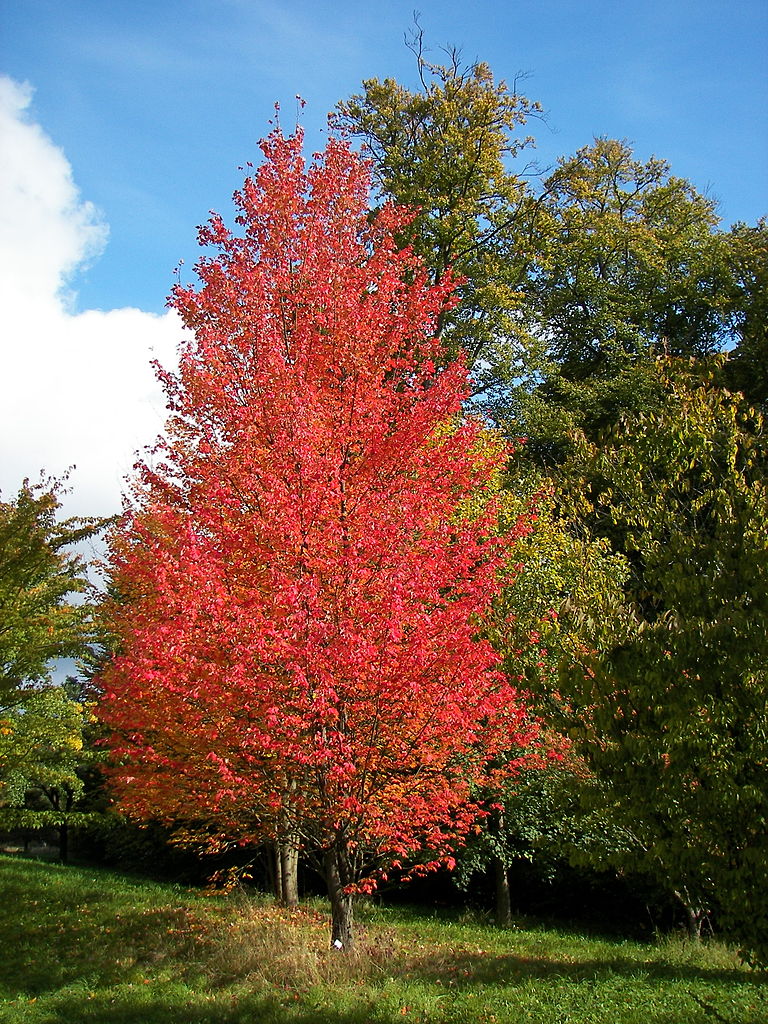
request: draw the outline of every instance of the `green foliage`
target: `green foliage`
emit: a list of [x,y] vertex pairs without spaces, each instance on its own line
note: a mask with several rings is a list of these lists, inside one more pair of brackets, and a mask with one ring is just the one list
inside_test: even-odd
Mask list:
[[703,356],[719,351],[729,335],[733,285],[727,236],[717,232],[715,204],[698,193],[688,181],[673,176],[667,163],[656,158],[639,162],[625,142],[599,138],[569,158],[562,158],[554,172],[542,183],[542,193],[532,209],[529,230],[536,239],[520,314],[527,334],[539,340],[538,352],[529,345],[530,360],[520,385],[513,389],[509,415],[523,422],[531,441],[529,451],[545,464],[558,461],[569,447],[568,434],[576,426],[592,437],[614,424],[623,412],[652,412],[663,398],[652,360],[660,354]]
[[[83,794],[83,784],[76,771],[82,761],[84,744],[83,733],[90,716],[90,708],[72,699],[61,686],[49,686],[29,694],[22,708],[12,708],[0,721],[0,800],[13,808],[23,806],[26,794],[32,788],[51,793],[51,803],[56,811],[61,803],[69,803]],[[60,800],[59,793],[68,795]]]
[[718,223],[714,202],[700,195],[688,181],[672,176],[667,162],[654,158],[640,163],[626,143],[602,138],[579,150],[573,158],[561,159],[555,172],[544,182],[536,227],[541,243],[531,292],[541,324],[549,326],[552,356],[569,379],[582,379],[611,364],[660,348],[672,355],[707,354],[720,349],[725,326],[719,287],[723,273],[723,246],[714,231]]
[[[602,639],[584,646],[578,662],[563,663],[559,688],[561,721],[600,783],[599,798],[638,840],[639,864],[656,870],[689,906],[714,904],[754,958],[768,963],[768,830],[768,556],[766,471],[768,451],[762,418],[736,397],[720,390],[702,370],[690,371],[667,363],[664,404],[657,412],[626,417],[596,445],[585,441],[564,469],[571,487],[591,501],[588,527],[627,556],[630,566],[623,602],[602,623]],[[588,633],[596,625],[585,608]]]
[[597,622],[610,614],[621,594],[628,570],[624,554],[612,550],[607,540],[590,534],[581,519],[585,505],[580,493],[565,496],[534,469],[521,478],[516,465],[504,482],[507,514],[511,517],[528,506],[533,510],[532,529],[516,542],[514,553],[517,564],[497,604],[498,631],[491,637],[505,655],[505,670],[536,692],[541,710],[547,712],[546,695],[552,685],[552,674],[563,660],[572,658],[584,642],[586,624],[580,610],[590,607]]
[[494,808],[488,820],[457,854],[455,881],[460,889],[470,891],[478,873],[484,872],[496,862],[508,868],[520,861],[529,862],[539,880],[553,880],[564,865],[597,870],[628,863],[637,856],[637,839],[634,831],[618,820],[596,795],[598,783],[579,760],[566,753],[564,762],[523,771],[500,792],[495,795]]
[[[519,463],[507,477],[496,482],[503,495],[502,514],[512,524],[528,513],[531,518],[531,531],[517,540],[506,585],[496,604],[489,637],[503,656],[505,670],[526,692],[544,724],[536,750],[528,752],[513,778],[481,795],[491,814],[457,855],[456,884],[469,890],[474,876],[493,865],[497,873],[521,858],[532,862],[541,877],[553,875],[565,859],[582,864],[605,863],[605,851],[633,842],[624,829],[603,814],[583,808],[577,796],[582,787],[594,785],[585,766],[571,755],[567,739],[546,727],[559,703],[555,690],[557,665],[578,657],[588,630],[578,611],[588,606],[598,621],[611,614],[621,595],[627,572],[626,558],[612,551],[607,540],[591,537],[583,528],[575,528],[575,515],[564,515],[563,498],[557,498],[553,487],[531,468],[521,476]],[[507,914],[497,904],[497,918],[501,923]],[[511,750],[507,755],[514,760],[521,752]]]
[[87,820],[76,809],[84,794],[84,777],[95,756],[85,743],[91,715],[90,706],[64,687],[50,683],[52,663],[58,658],[86,658],[96,638],[90,604],[81,597],[90,589],[83,560],[70,549],[94,535],[104,524],[96,519],[71,518],[59,522],[61,482],[48,481],[32,486],[25,480],[14,502],[0,502],[0,823],[5,829],[57,827],[62,839],[62,857],[66,857],[66,825]]
[[285,911],[262,899],[237,895],[210,897],[169,886],[136,882],[104,871],[68,869],[0,857],[0,939],[5,953],[0,963],[0,1020],[21,1024],[71,1020],[117,1024],[162,1021],[166,1024],[226,1024],[257,1020],[266,1024],[389,1024],[398,1019],[434,1024],[513,1024],[531,1019],[541,1024],[611,1022],[619,1024],[698,1024],[709,1018],[736,1024],[761,1024],[768,1010],[768,987],[764,979],[740,966],[734,952],[717,943],[695,946],[676,939],[653,944],[619,941],[519,920],[515,929],[501,933],[469,915],[361,907],[365,933],[357,955],[342,958],[328,951],[324,904]]
[[474,875],[484,871],[496,861],[505,867],[520,859],[537,863],[542,876],[550,874],[559,855],[556,834],[563,819],[553,813],[556,804],[560,803],[563,790],[563,773],[559,766],[523,771],[496,798],[490,818],[458,853],[454,881],[461,890],[470,890]]
[[75,699],[65,687],[49,685],[27,693],[23,705],[12,707],[0,716],[0,827],[6,830],[55,828],[59,830],[61,858],[67,860],[67,829],[71,826],[84,826],[92,823],[98,816],[95,812],[84,810],[84,804],[90,772],[103,757],[89,741],[93,718],[91,702]]
[[525,262],[521,234],[510,241],[529,192],[524,178],[510,172],[506,164],[532,141],[516,134],[529,118],[540,114],[541,107],[495,79],[488,65],[479,62],[463,68],[457,52],[449,52],[446,66],[426,61],[420,29],[416,32],[412,47],[417,58],[420,88],[411,90],[392,79],[363,81],[363,91],[338,105],[338,120],[350,133],[362,139],[373,161],[373,175],[381,196],[420,211],[403,240],[411,243],[437,281],[451,268],[464,281],[460,286],[461,305],[442,316],[441,334],[450,355],[463,348],[471,360],[496,360],[495,341],[510,334]]
[[381,196],[420,210],[405,237],[425,260],[436,280],[450,268],[463,279],[460,305],[443,319],[442,334],[449,357],[463,347],[473,364],[476,399],[513,433],[529,436],[527,455],[545,466],[558,463],[569,449],[568,432],[577,426],[594,436],[625,412],[653,411],[663,398],[652,360],[659,354],[704,356],[720,350],[737,332],[745,335],[740,372],[759,376],[757,353],[764,349],[764,275],[760,282],[764,227],[721,233],[714,204],[657,158],[639,162],[626,142],[603,138],[560,160],[555,171],[535,185],[529,166],[515,173],[511,164],[532,141],[518,130],[542,108],[495,79],[485,63],[462,67],[455,51],[445,66],[426,61],[420,29],[411,44],[417,59],[421,87],[413,91],[391,79],[364,81],[363,91],[338,105],[339,122],[366,143]]
[[734,279],[730,308],[733,329],[738,342],[724,370],[729,387],[743,392],[748,401],[766,411],[768,407],[768,223],[764,217],[753,227],[743,224],[736,224],[728,237],[730,261]]
[[51,480],[32,487],[26,480],[13,502],[0,501],[0,710],[22,701],[24,687],[49,680],[51,662],[57,658],[82,657],[91,638],[90,609],[86,603],[72,604],[68,598],[88,591],[88,584],[82,559],[67,549],[94,535],[103,523],[94,519],[71,518],[60,522],[57,518],[60,507],[61,484]]

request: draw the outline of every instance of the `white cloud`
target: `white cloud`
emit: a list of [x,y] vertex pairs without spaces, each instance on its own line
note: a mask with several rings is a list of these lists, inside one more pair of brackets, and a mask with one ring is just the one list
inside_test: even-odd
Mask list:
[[0,142],[4,156],[0,166],[0,439],[0,489],[5,498],[12,496],[25,476],[36,480],[41,470],[58,477],[74,464],[70,482],[73,492],[66,505],[69,514],[108,515],[120,509],[120,496],[136,450],[153,441],[163,426],[164,399],[149,362],[156,357],[166,367],[173,365],[182,328],[175,314],[156,315],[130,308],[73,313],[72,294],[67,291],[76,272],[103,252],[109,233],[97,210],[79,195],[67,157],[29,116],[31,88],[0,75]]

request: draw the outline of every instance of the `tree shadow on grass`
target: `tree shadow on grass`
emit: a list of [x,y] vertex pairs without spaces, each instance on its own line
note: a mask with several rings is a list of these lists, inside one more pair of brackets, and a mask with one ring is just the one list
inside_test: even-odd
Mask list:
[[190,971],[205,949],[210,917],[196,914],[191,906],[153,906],[146,890],[136,887],[136,907],[129,906],[125,880],[120,880],[120,891],[110,892],[107,875],[100,873],[88,890],[79,878],[76,891],[68,883],[66,868],[52,875],[48,864],[39,872],[40,885],[36,887],[28,866],[18,881],[11,870],[3,873],[3,898],[0,902],[0,988],[9,995],[24,994],[31,998],[88,979],[96,986],[114,985],[133,980],[141,984],[146,976],[162,970],[165,962],[189,964]]
[[567,979],[577,982],[617,977],[645,979],[651,983],[673,981],[724,983],[749,986],[768,997],[768,976],[759,973],[747,974],[744,970],[669,963],[657,960],[644,960],[629,958],[552,958],[538,954],[456,951],[452,950],[450,961],[429,955],[412,960],[413,972],[423,980],[450,987],[462,988],[475,987],[482,988],[516,986],[532,980]]
[[181,1003],[158,992],[154,994],[133,997],[125,993],[96,992],[92,997],[79,992],[63,992],[45,1002],[44,1019],[47,1024],[177,1024],[258,1024],[340,1024],[367,1024],[370,1019],[368,1007],[345,1011],[323,1008],[320,1017],[317,1010],[300,1005],[292,1006],[278,999],[263,995],[241,996],[228,1003],[222,997],[210,1002],[200,999]]

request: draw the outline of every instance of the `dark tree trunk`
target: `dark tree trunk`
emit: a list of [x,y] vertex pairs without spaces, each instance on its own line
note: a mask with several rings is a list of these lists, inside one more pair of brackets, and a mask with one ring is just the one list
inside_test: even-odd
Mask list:
[[494,861],[496,904],[496,925],[503,928],[511,927],[512,922],[511,899],[507,866],[502,859],[497,857]]
[[[42,791],[53,809],[66,814],[72,809],[74,802],[74,794],[68,786],[64,785],[60,788],[55,786],[49,788],[41,787]],[[65,817],[61,824],[57,826],[59,838],[59,861],[63,864],[68,864],[69,858],[69,826]]]
[[68,824],[65,820],[58,828],[59,834],[59,859],[62,864],[68,864],[69,858],[69,829]]
[[325,870],[332,915],[331,934],[331,946],[337,950],[347,952],[354,947],[353,924],[353,896],[344,892],[346,871],[343,856],[338,849],[332,848],[325,853]]
[[282,878],[282,863],[280,842],[275,841],[270,848],[269,865],[273,891],[275,899],[280,903],[282,900],[283,885]]

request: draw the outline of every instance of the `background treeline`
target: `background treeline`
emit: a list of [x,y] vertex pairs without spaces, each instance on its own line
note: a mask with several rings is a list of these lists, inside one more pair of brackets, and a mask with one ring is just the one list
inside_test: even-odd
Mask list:
[[[401,241],[414,247],[437,282],[450,266],[460,278],[461,303],[439,323],[446,362],[464,352],[473,367],[473,404],[505,437],[523,438],[501,482],[511,523],[533,504],[538,526],[515,550],[523,569],[502,595],[494,642],[545,724],[552,764],[521,772],[504,793],[484,794],[493,808],[485,827],[459,854],[455,879],[470,898],[495,899],[498,922],[507,923],[523,888],[570,909],[616,891],[627,908],[678,904],[692,934],[711,922],[734,936],[756,963],[768,961],[768,507],[766,461],[768,224],[722,227],[714,203],[658,159],[638,160],[624,140],[598,139],[543,173],[534,166],[530,131],[542,110],[479,64],[464,67],[455,53],[443,65],[428,62],[416,37],[419,88],[373,79],[337,108],[336,122],[367,148],[376,186],[372,216],[389,199],[419,210]],[[115,817],[99,773],[98,670],[110,651],[76,546],[105,526],[97,521],[59,520],[59,486],[43,481],[0,503],[0,823],[10,837],[51,828],[65,860],[70,828],[78,827],[82,852],[126,865],[203,875],[237,865],[255,851],[225,853],[213,864],[166,847],[171,833],[158,826],[138,830]],[[80,681],[52,685],[50,662],[67,656],[81,659]],[[265,854],[253,871],[267,885],[275,862]],[[567,903],[565,891],[587,894]]]

